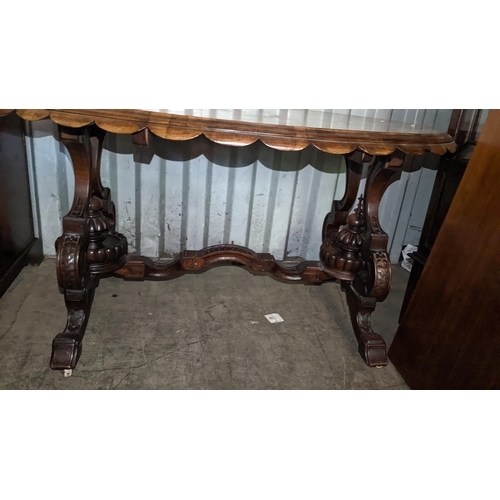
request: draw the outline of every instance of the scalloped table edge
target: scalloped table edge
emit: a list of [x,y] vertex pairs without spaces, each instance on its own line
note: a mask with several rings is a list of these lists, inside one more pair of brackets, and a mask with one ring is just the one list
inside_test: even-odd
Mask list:
[[406,154],[419,155],[429,151],[436,154],[454,153],[458,147],[447,133],[405,133],[312,128],[286,125],[260,124],[238,121],[168,114],[135,110],[38,110],[0,110],[0,117],[15,111],[25,121],[36,121],[49,118],[58,125],[73,128],[78,128],[94,124],[105,131],[120,134],[135,134],[147,129],[153,134],[163,139],[185,141],[203,135],[209,140],[222,145],[237,146],[247,146],[259,140],[271,148],[284,151],[300,151],[311,145],[326,153],[337,154],[348,154],[358,149],[367,154],[380,156],[392,154],[397,149]]

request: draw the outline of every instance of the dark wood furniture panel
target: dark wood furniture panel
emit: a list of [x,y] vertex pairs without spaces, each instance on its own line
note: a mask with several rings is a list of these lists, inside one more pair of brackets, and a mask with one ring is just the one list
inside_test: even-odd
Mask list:
[[454,139],[457,145],[457,150],[454,154],[448,153],[442,156],[438,169],[421,236],[417,251],[409,255],[414,260],[401,310],[399,321],[402,317],[412,296],[444,220],[463,176],[478,137],[480,115],[483,110],[458,110],[453,111],[448,132]]
[[29,263],[40,263],[43,259],[41,240],[35,238],[34,233],[28,172],[22,120],[17,116],[12,114],[0,119],[0,297],[2,296],[19,273],[23,267]]
[[500,389],[500,211],[499,207],[500,175],[500,110],[490,110],[487,120],[425,266],[389,351],[389,357],[412,389]]

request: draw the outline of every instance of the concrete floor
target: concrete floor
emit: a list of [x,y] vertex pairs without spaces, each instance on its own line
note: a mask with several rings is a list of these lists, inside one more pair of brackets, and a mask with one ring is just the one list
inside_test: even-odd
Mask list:
[[[199,275],[186,275],[176,280],[165,282],[126,282],[116,278],[102,280],[97,290],[79,364],[70,378],[64,378],[61,371],[53,371],[48,367],[52,338],[64,328],[66,316],[64,302],[56,284],[54,259],[47,259],[38,267],[27,266],[0,300],[0,389],[355,389],[409,389],[392,364],[380,369],[367,367],[357,352],[357,344],[350,324],[345,298],[338,284],[326,283],[320,286],[281,283],[266,275],[253,275],[244,269],[233,267],[219,267]],[[394,267],[392,292],[386,301],[379,304],[373,318],[374,330],[382,334],[389,346],[397,328],[397,321],[409,273],[399,267]],[[278,312],[284,319],[283,323],[270,324],[263,315]]]

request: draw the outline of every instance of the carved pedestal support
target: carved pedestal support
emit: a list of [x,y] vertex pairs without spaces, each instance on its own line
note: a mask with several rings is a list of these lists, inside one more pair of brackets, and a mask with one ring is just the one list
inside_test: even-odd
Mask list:
[[[371,325],[371,315],[375,309],[376,303],[385,299],[389,293],[391,281],[391,264],[387,253],[388,235],[380,228],[378,212],[381,199],[392,178],[402,165],[403,153],[396,152],[389,156],[377,158],[358,152],[346,159],[348,169],[346,194],[341,202],[335,202],[331,213],[326,216],[323,231],[323,242],[320,252],[320,268],[326,273],[342,281],[342,288],[346,293],[352,324],[358,341],[360,353],[368,366],[387,366],[386,345],[382,337],[373,331]],[[369,167],[364,193],[360,198],[357,208],[351,212],[358,189],[362,170],[367,163]]]
[[126,263],[127,242],[124,236],[115,232],[115,209],[110,197],[110,191],[102,186],[100,175],[100,162],[104,132],[93,125],[80,129],[68,129],[60,127],[61,142],[65,145],[71,157],[75,176],[75,193],[73,203],[69,213],[63,219],[63,234],[56,242],[57,265],[57,277],[60,290],[64,295],[68,316],[65,330],[54,338],[50,366],[53,369],[71,370],[75,368],[81,353],[83,338],[89,317],[95,290],[101,278],[110,275]]

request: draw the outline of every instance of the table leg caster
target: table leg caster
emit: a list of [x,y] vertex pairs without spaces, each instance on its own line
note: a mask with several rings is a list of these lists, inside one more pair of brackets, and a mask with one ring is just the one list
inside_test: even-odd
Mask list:
[[71,369],[64,369],[63,372],[63,376],[66,378],[73,376],[72,375],[73,370]]

